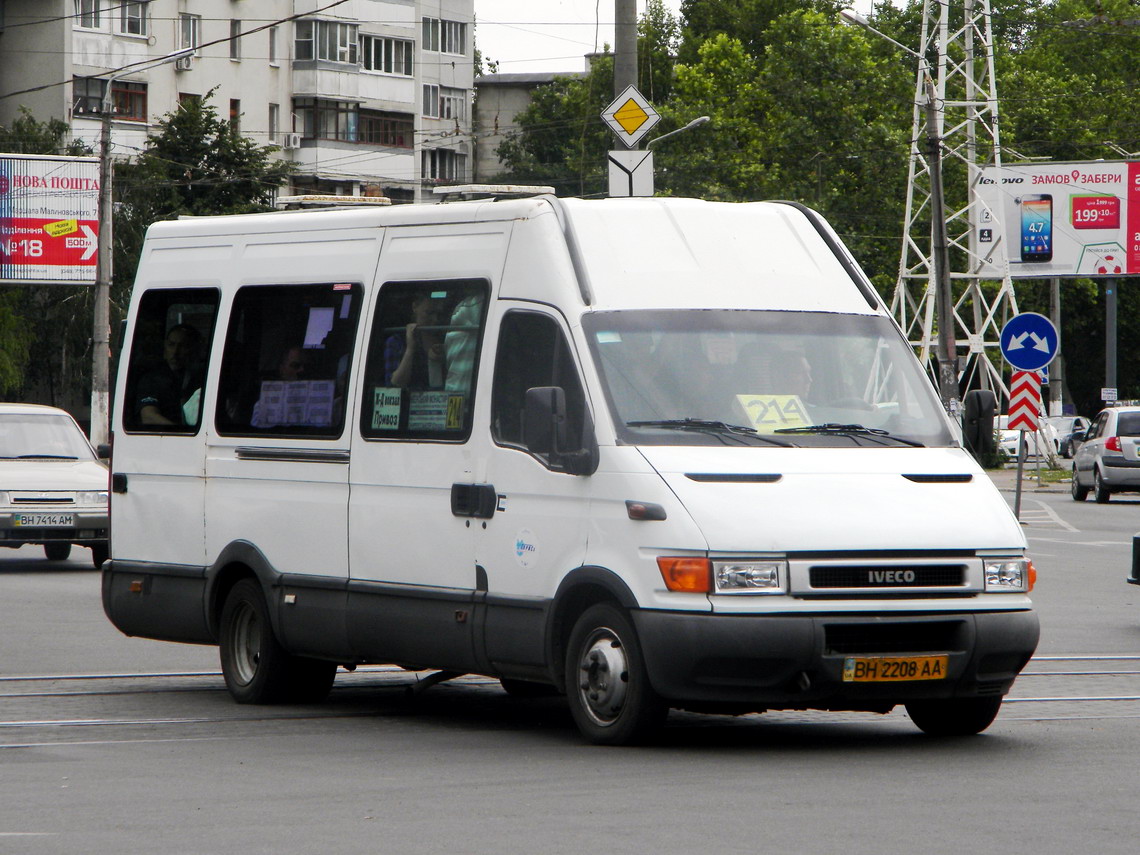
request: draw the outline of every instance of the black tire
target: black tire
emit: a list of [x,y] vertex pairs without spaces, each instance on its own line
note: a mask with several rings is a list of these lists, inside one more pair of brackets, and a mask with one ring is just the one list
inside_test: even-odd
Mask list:
[[669,708],[651,687],[636,633],[626,613],[614,604],[601,603],[588,608],[575,623],[566,651],[565,671],[567,695],[572,716],[584,737],[594,744],[623,745],[644,742],[660,729]]
[[72,544],[63,542],[44,543],[43,547],[46,558],[53,561],[62,561],[67,559],[71,552]]
[[1079,481],[1076,467],[1074,466],[1072,471],[1071,494],[1074,501],[1081,502],[1085,501],[1089,492],[1089,488],[1081,485]]
[[103,544],[99,544],[91,547],[92,557],[92,563],[96,569],[100,569],[109,556],[109,549],[107,545]]
[[535,698],[555,696],[559,693],[554,685],[530,681],[505,678],[500,678],[500,684],[509,696],[520,698]]
[[259,584],[253,579],[244,579],[235,584],[226,599],[221,616],[219,644],[222,672],[228,690],[237,703],[266,704],[297,702],[319,702],[327,695],[335,677],[336,664],[291,656],[281,647],[274,634],[267,606]]
[[1099,469],[1094,468],[1093,487],[1095,503],[1108,503],[1110,499],[1110,491],[1103,481]]
[[917,727],[929,736],[967,736],[981,733],[994,721],[1001,707],[1002,698],[998,696],[973,698],[917,701],[904,704],[907,712]]

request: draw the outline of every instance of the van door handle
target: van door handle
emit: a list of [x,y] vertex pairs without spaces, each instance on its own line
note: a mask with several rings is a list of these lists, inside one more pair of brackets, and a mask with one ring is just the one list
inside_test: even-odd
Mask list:
[[489,519],[494,516],[498,500],[497,493],[493,485],[489,484],[475,484],[453,483],[451,490],[451,508],[453,515],[463,517],[471,517]]
[[121,494],[127,492],[128,477],[126,473],[112,473],[110,482],[112,492]]

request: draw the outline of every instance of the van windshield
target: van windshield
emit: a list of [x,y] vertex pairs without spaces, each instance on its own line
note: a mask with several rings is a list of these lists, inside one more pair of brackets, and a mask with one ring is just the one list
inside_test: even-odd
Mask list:
[[583,321],[620,439],[633,444],[799,446],[947,446],[955,443],[932,385],[895,327],[888,318],[830,313],[734,310],[629,310],[588,313]]

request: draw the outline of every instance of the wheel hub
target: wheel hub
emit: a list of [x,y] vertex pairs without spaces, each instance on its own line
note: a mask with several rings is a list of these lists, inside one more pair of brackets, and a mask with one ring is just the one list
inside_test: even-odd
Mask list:
[[609,725],[615,721],[624,707],[628,682],[628,663],[619,639],[611,631],[598,631],[584,646],[579,666],[580,674],[579,691],[585,710],[598,725]]

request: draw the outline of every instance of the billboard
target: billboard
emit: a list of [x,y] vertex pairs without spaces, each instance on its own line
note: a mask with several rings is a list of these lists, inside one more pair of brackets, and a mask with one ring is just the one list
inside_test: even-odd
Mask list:
[[98,235],[99,158],[0,154],[0,284],[26,283],[39,284],[95,284]]
[[1086,162],[1036,163],[984,168],[977,193],[990,211],[982,210],[975,227],[976,246],[980,255],[990,254],[991,264],[981,272],[999,279],[1004,273],[1002,262],[1007,257],[1012,278],[1045,277],[1108,277],[1140,274],[1140,163],[1105,161]]

